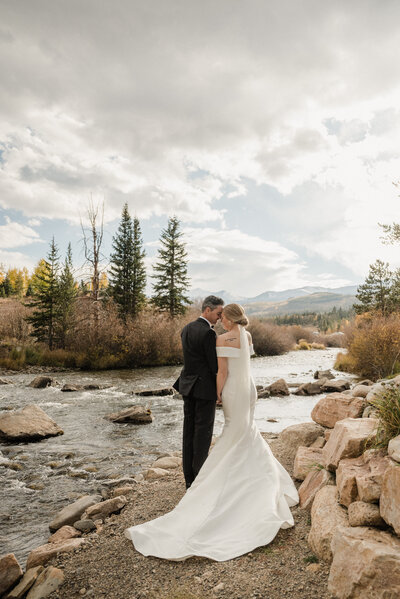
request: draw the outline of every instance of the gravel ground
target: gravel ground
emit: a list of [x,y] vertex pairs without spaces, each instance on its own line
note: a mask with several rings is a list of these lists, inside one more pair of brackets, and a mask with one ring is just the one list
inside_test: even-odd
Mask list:
[[[183,562],[172,562],[151,557],[145,557],[136,552],[132,544],[123,534],[125,528],[154,518],[172,509],[184,493],[183,476],[180,469],[157,481],[138,484],[127,505],[119,515],[114,515],[106,521],[102,530],[87,536],[86,544],[74,553],[61,555],[50,562],[65,570],[65,583],[51,596],[66,599],[82,597],[117,599],[229,599],[248,599],[252,598],[279,599],[289,597],[299,599],[327,599],[331,597],[327,590],[329,565],[312,563],[315,559],[306,541],[310,526],[309,513],[292,507],[295,521],[294,528],[279,531],[273,542],[250,553],[227,562],[217,562],[204,558],[191,558]],[[281,463],[291,472],[292,466],[281,443],[271,435],[265,434],[272,450]]]

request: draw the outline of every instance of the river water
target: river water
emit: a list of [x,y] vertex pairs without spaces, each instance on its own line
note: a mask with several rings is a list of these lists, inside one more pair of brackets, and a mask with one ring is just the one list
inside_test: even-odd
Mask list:
[[[40,406],[64,431],[64,435],[47,439],[37,443],[5,444],[0,445],[3,457],[15,463],[15,469],[0,466],[0,555],[13,551],[22,564],[31,549],[46,542],[49,534],[48,525],[54,513],[83,494],[98,492],[109,479],[135,475],[161,454],[181,450],[182,414],[182,400],[171,397],[137,397],[131,392],[171,385],[180,372],[180,367],[159,367],[143,369],[118,371],[47,373],[57,381],[57,385],[44,389],[32,389],[25,386],[35,377],[31,374],[19,374],[7,377],[13,384],[0,387],[0,409],[20,408],[30,403]],[[280,356],[253,358],[251,365],[256,384],[266,385],[282,377],[289,383],[299,383],[313,380],[313,372],[318,369],[332,368],[339,349],[331,348],[326,350],[304,351],[293,351]],[[278,432],[289,425],[310,420],[310,412],[321,396],[301,397],[292,395],[258,400],[255,415],[259,429],[264,432]],[[104,419],[105,415],[138,403],[149,406],[154,416],[153,423],[145,425],[114,424]],[[98,383],[111,386],[102,390],[65,393],[60,390],[64,383],[79,384]],[[221,432],[223,424],[223,410],[217,410],[215,429],[217,435]],[[267,418],[274,418],[278,422],[268,422]]]

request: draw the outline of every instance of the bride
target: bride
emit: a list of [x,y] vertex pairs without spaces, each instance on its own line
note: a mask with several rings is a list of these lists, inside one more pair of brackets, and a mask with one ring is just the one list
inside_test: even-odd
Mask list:
[[183,560],[192,556],[203,556],[218,561],[229,560],[271,542],[281,528],[288,528],[295,524],[289,507],[298,503],[298,493],[288,473],[273,455],[267,443],[262,437],[254,420],[254,411],[257,393],[250,371],[250,356],[253,351],[250,334],[244,328],[248,323],[243,308],[237,304],[229,304],[223,308],[221,322],[227,332],[217,338],[218,373],[217,378],[217,397],[222,404],[225,421],[223,430],[193,483],[176,507],[170,512],[154,520],[127,529],[124,534],[131,539],[136,549],[143,554],[171,560]]

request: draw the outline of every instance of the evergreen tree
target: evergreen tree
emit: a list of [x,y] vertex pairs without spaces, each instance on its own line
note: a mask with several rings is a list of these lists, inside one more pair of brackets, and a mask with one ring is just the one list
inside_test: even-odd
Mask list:
[[364,283],[358,287],[356,297],[359,303],[354,305],[355,312],[359,314],[371,311],[377,311],[384,315],[391,311],[391,291],[393,274],[389,269],[389,264],[378,259],[374,264],[370,265],[369,273]]
[[144,260],[145,255],[139,221],[136,217],[132,220],[128,210],[128,205],[124,204],[120,224],[117,233],[113,239],[113,252],[111,256],[110,277],[110,293],[119,308],[121,316],[125,319],[128,315],[135,316],[144,308],[146,301],[145,291],[146,281],[146,274]]
[[18,272],[16,276],[14,288],[14,294],[18,296],[20,298],[22,298],[24,294],[24,279],[22,273],[23,272]]
[[172,317],[185,313],[187,305],[191,303],[186,294],[189,284],[189,279],[187,273],[187,253],[182,238],[183,234],[180,230],[180,223],[176,216],[169,218],[167,228],[162,231],[160,239],[161,246],[158,252],[158,260],[154,266],[154,276],[152,303],[162,311],[168,311]]
[[65,348],[66,337],[73,324],[73,308],[74,300],[77,294],[73,274],[72,255],[71,244],[69,243],[65,260],[59,280],[58,305],[56,322],[57,334],[62,348]]
[[12,288],[8,273],[7,273],[3,281],[0,286],[1,290],[1,293],[2,297],[9,297],[12,293]]
[[35,337],[38,341],[42,341],[47,343],[51,351],[55,345],[57,340],[56,335],[56,322],[59,315],[59,263],[58,250],[53,237],[48,255],[46,260],[41,261],[41,267],[39,272],[35,274],[34,299],[31,304],[35,309],[31,316],[26,319],[33,325],[33,332],[30,334]]

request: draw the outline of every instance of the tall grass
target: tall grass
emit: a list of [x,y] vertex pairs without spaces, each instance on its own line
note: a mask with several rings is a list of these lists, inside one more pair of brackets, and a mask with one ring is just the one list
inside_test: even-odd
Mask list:
[[374,443],[374,447],[386,447],[391,439],[400,434],[400,387],[392,385],[367,402],[375,408],[379,421],[376,439]]
[[251,319],[247,330],[251,333],[255,352],[257,355],[264,356],[278,355],[283,354],[293,348],[295,344],[293,336],[287,330],[288,327],[283,327],[281,326],[259,321],[260,320]]

